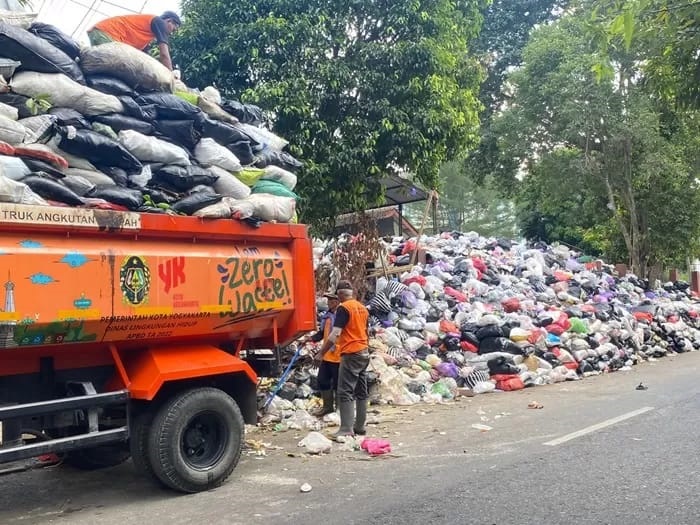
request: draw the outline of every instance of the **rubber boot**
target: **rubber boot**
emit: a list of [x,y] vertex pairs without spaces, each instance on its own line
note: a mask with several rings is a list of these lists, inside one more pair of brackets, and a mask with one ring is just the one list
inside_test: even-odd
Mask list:
[[354,413],[355,409],[353,401],[339,401],[339,407],[341,422],[339,430],[332,437],[337,440],[342,437],[353,436]]
[[365,426],[367,417],[368,400],[356,400],[355,405],[356,412],[354,425],[353,429],[355,434],[360,436],[366,435],[366,430]]
[[334,412],[334,392],[331,390],[325,390],[321,392],[321,397],[323,402],[323,406],[313,414],[317,417],[322,417],[326,415]]

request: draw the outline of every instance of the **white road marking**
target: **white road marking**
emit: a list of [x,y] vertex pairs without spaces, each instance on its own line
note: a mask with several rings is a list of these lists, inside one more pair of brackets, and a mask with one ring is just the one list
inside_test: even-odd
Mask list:
[[544,445],[551,446],[556,446],[566,442],[610,426],[631,418],[653,410],[655,407],[644,407],[637,410],[630,412],[621,415],[590,426],[585,428],[544,443]]

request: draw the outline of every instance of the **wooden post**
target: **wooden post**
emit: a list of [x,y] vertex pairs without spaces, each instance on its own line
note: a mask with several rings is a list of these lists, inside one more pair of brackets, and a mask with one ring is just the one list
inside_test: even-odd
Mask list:
[[410,266],[414,265],[416,261],[418,253],[420,242],[420,237],[423,235],[426,221],[432,205],[433,201],[437,197],[437,193],[435,190],[431,190],[429,194],[426,202],[426,206],[422,218],[420,227],[417,238],[416,245],[411,255],[410,262]]

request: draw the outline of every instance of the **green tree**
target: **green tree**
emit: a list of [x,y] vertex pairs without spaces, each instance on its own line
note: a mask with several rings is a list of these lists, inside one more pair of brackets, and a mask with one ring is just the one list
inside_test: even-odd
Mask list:
[[230,3],[213,0],[184,0],[182,6],[186,21],[178,37],[178,63],[184,67],[185,79],[196,85],[214,83],[227,95],[263,106],[273,117],[273,130],[291,141],[290,151],[305,162],[298,190],[302,197],[302,218],[318,225],[329,224],[338,212],[359,210],[381,201],[380,180],[385,173],[410,173],[428,187],[436,187],[439,165],[461,154],[477,140],[479,103],[476,96],[481,75],[477,62],[470,57],[468,43],[478,34],[484,0],[442,0],[395,2],[380,0],[245,0]]
[[562,237],[573,235],[611,253],[621,237],[626,257],[636,272],[645,275],[660,264],[683,259],[694,247],[700,225],[698,190],[693,164],[693,129],[697,128],[697,115],[675,111],[655,97],[645,84],[643,66],[649,49],[633,45],[628,49],[622,46],[611,49],[610,60],[613,74],[595,76],[600,59],[591,24],[591,1],[584,4],[554,24],[539,28],[524,51],[524,67],[511,76],[516,91],[511,105],[494,124],[501,137],[499,144],[503,158],[511,159],[513,166],[503,184],[518,184],[518,176],[526,175],[519,199],[521,218],[524,211],[541,210],[541,216],[554,225],[542,231]]

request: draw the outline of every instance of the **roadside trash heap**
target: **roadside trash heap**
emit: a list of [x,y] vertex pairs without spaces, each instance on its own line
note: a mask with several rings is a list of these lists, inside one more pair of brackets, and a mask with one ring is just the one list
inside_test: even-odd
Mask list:
[[[427,253],[426,264],[408,265],[394,277],[379,277],[371,285],[373,292],[366,302],[371,314],[371,362],[369,372],[373,402],[406,405],[422,402],[442,402],[458,396],[511,390],[573,380],[609,372],[624,371],[641,362],[700,349],[700,306],[685,282],[649,283],[630,274],[619,278],[611,266],[602,265],[563,246],[531,245],[484,238],[474,233],[447,233],[420,239],[420,248]],[[284,387],[272,413],[295,426],[313,423],[305,409],[317,402],[311,397],[315,386],[312,365],[303,361]],[[406,261],[417,240],[396,238],[387,243],[387,256],[392,262]],[[316,247],[317,266],[329,264],[332,245],[320,242]],[[323,299],[318,299],[319,311],[327,309]],[[314,345],[307,343],[312,354]]]
[[288,142],[262,127],[263,115],[259,107],[225,99],[211,86],[200,92],[175,79],[167,68],[147,54],[119,42],[84,48],[51,25],[36,23],[24,28],[0,19],[0,201],[18,204],[67,206],[200,216],[206,218],[233,218],[252,221],[295,222],[296,215],[295,172],[302,164],[286,151]]

